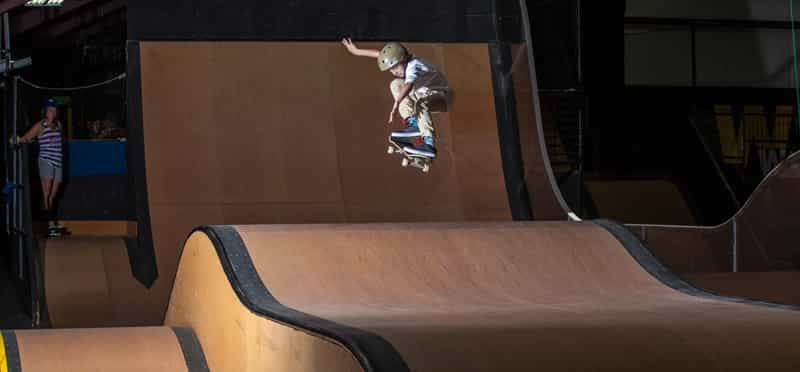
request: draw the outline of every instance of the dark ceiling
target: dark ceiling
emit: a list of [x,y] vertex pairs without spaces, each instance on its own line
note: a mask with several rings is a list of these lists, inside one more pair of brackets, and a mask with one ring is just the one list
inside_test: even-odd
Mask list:
[[27,41],[39,43],[45,43],[50,46],[79,44],[84,39],[115,25],[125,24],[125,16],[126,0],[64,0],[64,4],[60,7],[43,7],[37,8],[25,6],[26,0],[0,0],[0,15],[4,12],[10,12],[12,37],[21,41]]
[[65,0],[61,7],[25,7],[26,0],[0,0],[0,14],[8,12],[10,20],[12,58],[33,57],[34,62],[33,67],[24,69],[21,74],[26,78],[56,86],[72,86],[102,80],[125,71],[124,50],[127,37],[126,0]]

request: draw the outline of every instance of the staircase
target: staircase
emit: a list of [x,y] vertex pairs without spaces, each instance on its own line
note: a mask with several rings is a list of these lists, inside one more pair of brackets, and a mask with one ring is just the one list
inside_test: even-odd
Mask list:
[[543,131],[552,169],[555,177],[559,183],[574,171],[579,169],[581,140],[580,135],[580,115],[581,105],[575,104],[577,100],[571,97],[562,95],[558,96],[543,97],[542,107]]

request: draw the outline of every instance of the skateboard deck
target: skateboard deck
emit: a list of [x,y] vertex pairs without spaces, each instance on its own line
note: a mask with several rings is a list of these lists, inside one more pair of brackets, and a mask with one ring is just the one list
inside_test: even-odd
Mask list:
[[400,154],[404,157],[401,162],[401,166],[406,167],[411,166],[419,169],[424,173],[429,172],[433,159],[426,156],[411,154],[405,151],[403,147],[413,147],[414,143],[404,138],[396,138],[389,136],[389,142],[390,146],[386,149],[388,154]]

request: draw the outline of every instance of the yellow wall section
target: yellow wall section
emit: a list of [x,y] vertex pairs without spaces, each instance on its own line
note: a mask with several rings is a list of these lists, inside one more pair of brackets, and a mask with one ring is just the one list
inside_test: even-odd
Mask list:
[[0,372],[8,372],[7,360],[5,350],[5,342],[2,333],[0,333]]

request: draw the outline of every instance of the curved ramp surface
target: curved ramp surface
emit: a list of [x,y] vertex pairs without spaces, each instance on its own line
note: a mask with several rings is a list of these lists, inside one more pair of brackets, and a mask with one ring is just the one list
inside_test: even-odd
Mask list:
[[800,313],[787,307],[759,305],[707,295],[683,283],[660,266],[638,242],[622,228],[586,223],[488,223],[333,225],[211,227],[194,233],[186,244],[167,316],[167,324],[192,327],[208,351],[209,366],[216,371],[248,371],[288,368],[297,371],[442,371],[447,370],[470,371],[552,371],[687,370],[708,371],[797,370],[800,366],[800,335],[795,331],[800,324]]
[[0,372],[56,372],[67,371],[98,372],[102,371],[129,372],[153,371],[174,372],[209,372],[202,350],[193,333],[188,329],[160,327],[148,327],[144,328],[122,328],[67,330],[2,331],[0,335]]
[[104,327],[113,326],[141,326],[159,324],[163,321],[163,310],[152,306],[147,306],[146,298],[152,294],[135,279],[130,267],[128,252],[129,248],[125,238],[102,236],[91,237],[83,236],[71,236],[53,239],[43,239],[39,241],[43,266],[44,291],[50,325],[55,328]]
[[797,222],[800,218],[800,194],[796,191],[800,183],[800,151],[791,155],[769,173],[738,212],[725,223],[713,227],[652,225],[629,225],[634,232],[660,257],[674,270],[684,272],[767,271],[800,270],[800,249],[797,244],[798,234]]

